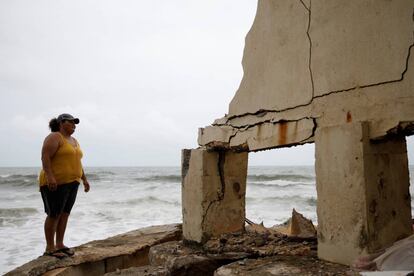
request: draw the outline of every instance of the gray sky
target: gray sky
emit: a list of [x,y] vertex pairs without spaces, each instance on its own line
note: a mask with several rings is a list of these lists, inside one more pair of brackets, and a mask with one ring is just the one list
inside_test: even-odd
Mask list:
[[[242,75],[241,62],[245,36],[252,24],[256,10],[257,1],[251,0],[168,1],[114,0],[48,0],[0,0],[0,166],[40,166],[40,149],[44,138],[49,132],[47,125],[49,120],[61,113],[68,112],[80,118],[81,122],[74,136],[79,140],[85,155],[83,163],[87,166],[133,166],[180,165],[180,149],[197,147],[197,129],[212,123],[214,119],[222,117],[227,112],[229,103],[239,85]],[[314,148],[312,144],[291,149],[275,150],[250,155],[250,165],[289,165],[314,164]],[[412,142],[410,141],[410,159],[414,160]]]

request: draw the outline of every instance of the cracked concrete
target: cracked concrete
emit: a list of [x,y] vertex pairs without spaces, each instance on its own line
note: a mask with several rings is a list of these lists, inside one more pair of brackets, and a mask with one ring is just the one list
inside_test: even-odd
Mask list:
[[[230,189],[227,182],[227,154],[234,152],[244,153],[311,143],[315,143],[316,177],[318,200],[318,256],[324,259],[348,265],[358,254],[369,253],[386,246],[412,232],[409,196],[408,165],[405,136],[414,134],[414,60],[411,53],[414,45],[414,0],[317,0],[259,0],[255,21],[247,36],[243,59],[244,75],[239,88],[229,106],[228,116],[214,120],[213,124],[199,130],[198,144],[209,154],[225,153],[226,161],[223,167],[214,163],[218,176],[213,182],[206,178],[199,179],[197,184],[212,189],[205,191],[202,233],[214,235],[218,223],[210,215],[218,216],[238,207],[227,208],[232,200],[242,205],[241,201],[227,198]],[[246,173],[242,165],[237,171],[242,175]],[[242,212],[237,212],[232,219],[238,218]],[[207,163],[195,165],[204,167]]]
[[312,0],[309,0],[309,2],[307,6],[303,1],[304,0],[300,0],[300,1],[308,12],[308,26],[306,32],[309,42],[309,72],[311,81],[312,89],[312,97],[310,102],[308,103],[310,104],[314,97],[314,91],[315,91],[314,87],[314,83],[312,69],[312,40],[309,32],[310,30],[312,14],[311,11],[311,6]]
[[[414,29],[414,26],[409,26],[413,24],[404,24],[404,21],[401,25],[406,27],[408,25],[409,29],[405,31],[407,43],[404,45],[409,45],[408,47],[401,45],[402,50],[403,54],[401,56],[405,57],[405,65],[401,71],[399,70],[400,66],[399,64],[396,65],[398,73],[396,78],[391,80],[386,77],[381,81],[364,84],[358,84],[360,85],[346,88],[342,88],[334,90],[328,88],[327,91],[318,93],[315,98],[333,93],[346,92],[357,88],[361,88],[385,84],[388,83],[402,81],[408,66],[408,60],[410,56],[410,51],[413,45],[414,41],[410,36]],[[312,39],[310,33],[311,20],[312,16],[311,7],[311,1],[309,0],[307,5],[301,0],[299,0],[308,12],[309,16],[306,33],[309,41],[309,69],[311,82],[313,83],[312,70]],[[410,18],[410,13],[406,11],[413,10],[413,4],[406,0],[406,5],[399,5],[398,13],[396,12],[390,16],[393,16],[385,23],[382,25],[388,24],[387,22],[391,21],[400,16],[400,11],[405,11],[405,21],[414,21],[413,15]],[[262,112],[282,112],[292,108],[298,107],[303,105],[295,105],[297,106],[292,106],[282,109],[265,109],[261,108],[254,112],[249,112],[237,114],[232,114],[228,119],[230,120],[236,116],[255,115]],[[341,10],[343,6],[338,4],[338,1],[318,1],[319,7],[324,6],[325,2],[330,4],[331,6],[335,6],[337,10]],[[361,7],[357,5],[359,2],[354,3],[355,9],[360,10]],[[379,4],[374,1],[366,1],[371,2],[371,6]],[[383,18],[377,16],[376,21],[383,21]],[[315,97],[313,96],[311,101],[310,101],[305,105],[310,104]],[[367,49],[363,49],[364,53],[368,53]],[[397,27],[394,31],[401,31]],[[330,70],[336,67],[328,68],[328,72]],[[327,14],[331,17],[336,15]],[[349,23],[355,25],[354,21]],[[351,28],[350,32],[355,29],[356,28]],[[389,32],[393,32],[394,30],[389,30]],[[262,3],[266,1],[258,1]],[[341,49],[344,47],[339,47],[337,48]],[[364,11],[359,13],[366,13]],[[336,22],[334,19],[332,22]],[[317,30],[317,27],[313,28]],[[362,34],[366,36],[366,33]],[[376,71],[375,69],[370,71]],[[246,48],[245,52],[247,52]]]
[[219,152],[218,153],[219,157],[218,158],[218,170],[220,178],[220,189],[218,192],[218,199],[219,201],[223,200],[226,189],[225,180],[225,173],[224,169],[225,159],[225,152],[221,151]]
[[[297,2],[260,0],[255,21],[246,39],[246,46],[243,59],[244,76],[239,89],[230,104],[228,115],[215,121],[212,125],[199,130],[199,145],[213,149],[258,150],[295,145],[299,143],[289,143],[282,145],[276,141],[272,146],[267,143],[250,148],[248,141],[262,139],[255,136],[246,137],[246,130],[253,135],[257,134],[249,129],[272,123],[276,126],[280,122],[299,120],[306,117],[316,121],[321,127],[336,124],[326,118],[334,119],[335,114],[328,114],[325,103],[334,101],[323,99],[333,97],[336,102],[345,102],[343,105],[352,106],[354,100],[347,94],[352,94],[355,99],[361,98],[361,94],[366,94],[366,98],[373,98],[372,89],[378,89],[374,103],[386,105],[388,100],[387,94],[394,93],[394,99],[406,97],[402,87],[412,87],[413,72],[409,70],[411,53],[414,43],[414,2],[405,0],[392,2],[386,1],[366,1],[361,4],[355,0],[345,3],[341,0],[316,2],[299,0]],[[372,125],[372,139],[379,139],[398,126],[401,121],[414,121],[414,116],[404,116],[403,120],[396,117],[390,125],[391,117],[385,112],[378,117],[370,116],[359,110],[351,113],[353,121],[369,121]],[[301,60],[297,60],[298,53],[291,55],[289,60],[282,59],[274,51],[280,54],[290,54],[286,47],[297,47],[290,44],[300,45],[301,49],[307,49],[307,55],[301,55]],[[294,71],[295,79],[287,78],[282,71],[290,70],[293,62],[303,69]],[[288,36],[279,29],[288,24],[294,24]],[[410,104],[403,104],[403,110],[411,108],[412,95],[409,95]],[[341,109],[328,108],[330,112],[341,113]],[[306,12],[306,19],[300,15],[299,8]],[[299,80],[308,79],[307,85],[303,85]],[[302,141],[312,143],[313,137]],[[307,68],[305,73],[303,60],[307,62]],[[296,15],[295,23],[289,20]],[[406,82],[405,85],[389,86]],[[344,94],[338,100],[337,94]],[[281,73],[284,79],[278,79]],[[237,139],[242,135],[245,139]],[[269,59],[275,61],[270,64]]]
[[[240,231],[244,229],[245,209],[245,200],[247,169],[247,153],[221,152],[210,152],[204,149],[193,149],[189,159],[182,158],[188,161],[188,171],[182,182],[183,233],[184,239],[190,241],[198,243],[202,243],[206,241],[212,236],[216,236],[226,232]],[[188,155],[185,149],[182,155]],[[220,221],[219,225],[216,221]]]
[[314,1],[311,36],[316,45],[312,50],[313,58],[312,62],[315,82],[315,96],[319,96],[340,91],[350,91],[357,87],[365,87],[384,84],[390,82],[400,81],[404,72],[409,49],[413,42],[413,24],[412,13],[414,6],[412,1],[403,0],[392,2],[383,0],[379,1],[367,0],[363,2],[352,0],[345,4],[338,1]]
[[[267,110],[261,110],[253,114],[246,114],[230,117],[224,119],[225,124],[217,124],[201,129],[199,133],[199,145],[206,146],[213,141],[221,141],[229,144],[231,139],[238,133],[257,126],[271,122],[274,124],[280,122],[300,120],[304,113],[306,117],[320,122],[321,126],[334,124],[343,120],[333,119],[343,108],[354,109],[357,107],[362,110],[353,113],[361,116],[352,116],[354,120],[361,121],[369,121],[372,125],[371,139],[379,139],[398,126],[400,122],[405,121],[405,122],[414,121],[414,117],[411,111],[412,109],[414,96],[409,92],[414,83],[412,70],[413,62],[410,58],[412,49],[414,44],[409,46],[409,52],[406,59],[406,64],[400,78],[397,80],[386,81],[382,83],[371,84],[359,87],[354,87],[347,90],[333,91],[319,96],[315,96],[310,104],[296,106],[283,111]],[[402,115],[400,109],[397,115],[394,110],[396,102],[405,111]],[[363,96],[366,106],[362,108],[361,103],[357,103]],[[212,132],[221,132],[221,137],[227,137],[222,139],[216,135],[211,135]],[[378,109],[378,105],[387,106],[382,110]],[[393,124],[384,123],[393,119]],[[279,144],[275,144],[273,148],[281,146]],[[326,103],[333,103],[328,108]],[[396,115],[394,120],[390,115]],[[371,107],[374,103],[377,107]],[[374,110],[380,110],[380,114]],[[405,75],[409,76],[407,81]],[[343,93],[351,91],[353,93]],[[291,146],[291,144],[286,144],[286,146]],[[237,147],[240,145],[233,145],[232,146]],[[264,150],[269,147],[263,147]]]
[[[302,3],[298,1],[259,1],[256,18],[246,38],[246,45],[243,60],[244,75],[239,88],[229,107],[229,115],[236,115],[249,112],[254,113],[259,110],[281,110],[287,107],[308,103],[312,97],[311,81],[309,74],[309,47],[302,47],[309,43],[306,31],[308,27],[309,13],[304,7]],[[283,100],[274,100],[272,94],[278,93]],[[297,74],[303,77],[297,79]]]
[[288,145],[291,146],[311,142],[314,125],[314,118],[300,118],[302,119],[286,121],[286,120],[275,122],[266,122],[245,128],[245,129],[237,131],[233,137],[229,140],[229,148],[233,148],[243,144],[245,144],[248,151],[254,151]]

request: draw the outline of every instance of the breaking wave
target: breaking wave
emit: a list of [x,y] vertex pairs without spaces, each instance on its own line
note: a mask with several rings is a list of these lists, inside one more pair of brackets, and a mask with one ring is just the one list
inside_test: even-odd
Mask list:
[[295,188],[308,187],[312,185],[309,183],[270,183],[266,182],[262,183],[256,182],[248,182],[247,186],[261,187],[266,188],[270,188],[275,187],[283,189]]
[[36,174],[23,175],[21,174],[14,174],[10,175],[4,175],[0,176],[0,185],[4,185],[21,186],[31,186],[38,183],[38,175]]
[[257,175],[248,175],[247,178],[248,181],[264,181],[281,180],[297,182],[302,181],[314,181],[315,177],[310,175],[300,174],[261,174]]
[[176,183],[181,182],[181,175],[151,175],[153,176],[133,178],[135,179],[134,180],[141,182],[174,182]]
[[180,202],[173,200],[165,200],[152,196],[145,196],[145,197],[129,199],[124,201],[112,201],[107,203],[110,205],[135,206],[145,204],[146,206],[151,205],[159,205],[157,204],[176,206],[180,206],[181,204]]
[[294,196],[277,196],[263,197],[257,198],[247,197],[246,199],[247,203],[273,203],[271,202],[277,203],[281,203],[294,202],[299,203],[297,202],[305,203],[310,206],[316,206],[317,200],[315,197],[304,197],[296,195]]
[[[310,182],[315,181],[315,177],[310,175],[292,174],[274,174],[272,175],[261,174],[257,175],[247,175],[247,182],[265,182],[277,180],[281,180],[295,182]],[[143,177],[139,177],[133,179],[141,182],[181,182],[181,175],[177,174],[172,174],[168,175],[154,175]]]
[[8,208],[10,209],[4,208],[0,208],[0,216],[1,218],[14,217],[18,218],[30,215],[37,213],[37,210],[34,208]]

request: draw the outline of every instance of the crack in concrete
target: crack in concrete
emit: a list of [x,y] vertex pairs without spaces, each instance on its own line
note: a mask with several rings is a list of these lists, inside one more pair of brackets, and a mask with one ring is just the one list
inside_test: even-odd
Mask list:
[[208,214],[210,207],[215,203],[219,201],[220,200],[214,200],[210,202],[203,216],[202,215],[202,220],[201,224],[202,230],[205,223],[205,220]]
[[[312,118],[314,125],[312,129],[312,133],[306,138],[294,143],[290,144],[288,144],[288,147],[296,146],[301,145],[305,144],[303,143],[308,143],[310,142],[305,142],[308,140],[313,137],[314,137],[317,127],[316,118]],[[275,146],[254,150],[251,152],[258,152],[268,150],[270,150],[281,147],[286,147],[286,145],[282,145],[278,146]]]
[[224,199],[225,189],[225,184],[224,169],[225,157],[225,153],[226,152],[220,151],[217,153],[219,154],[218,163],[218,170],[220,179],[220,183],[221,185],[220,190],[218,193],[218,200],[220,201]]
[[287,123],[294,122],[298,122],[302,120],[311,119],[313,122],[314,126],[312,130],[312,134],[308,137],[298,142],[297,144],[300,144],[314,136],[317,127],[316,118],[312,117],[303,117],[298,119],[292,120],[284,120],[284,119],[274,122],[273,123],[271,119],[261,122],[255,124],[249,125],[242,127],[233,127],[237,129],[238,129],[234,134],[229,137],[228,143],[230,148],[231,141],[238,133],[246,131],[251,128],[260,125],[267,123],[270,123],[274,125],[282,122]]
[[[393,80],[384,81],[376,83],[353,87],[339,90],[335,90],[324,93],[320,95],[314,96],[314,85],[313,74],[311,68],[312,42],[311,37],[309,32],[310,28],[311,20],[311,0],[309,9],[304,3],[303,0],[300,0],[305,9],[309,12],[309,18],[307,30],[307,34],[310,44],[309,68],[311,76],[312,90],[312,96],[311,100],[307,103],[302,104],[295,106],[277,110],[273,110],[261,109],[255,112],[247,112],[243,114],[235,115],[231,116],[226,119],[226,123],[222,124],[211,124],[214,126],[228,126],[239,129],[250,126],[246,125],[237,127],[232,125],[230,121],[236,118],[242,118],[248,116],[257,116],[269,113],[280,113],[302,107],[308,106],[312,104],[314,100],[320,98],[335,94],[347,92],[354,90],[384,85],[403,81],[406,73],[408,70],[408,66],[411,54],[411,51],[414,46],[414,30],[413,33],[413,43],[409,46],[404,69],[401,74],[400,78]],[[412,18],[414,23],[414,8]],[[262,122],[255,124],[256,125],[261,124]],[[234,137],[235,135],[231,136]]]
[[271,121],[274,119],[270,119],[252,124],[245,125],[241,126],[231,126],[232,128],[237,129],[238,129],[238,132],[243,132],[253,127],[261,125],[267,123],[276,124],[284,122],[290,123],[291,122],[297,122],[306,119],[315,119],[312,117],[300,117],[302,118],[295,119],[291,119],[289,120],[285,119],[281,119],[277,121]]
[[[308,25],[307,30],[306,32],[308,37],[309,43],[309,70],[311,82],[312,92],[312,96],[310,100],[306,105],[308,105],[312,103],[314,96],[314,85],[313,74],[311,66],[312,62],[312,42],[309,31],[310,30],[311,22],[311,10],[312,0],[309,0],[309,9],[306,5],[303,1],[304,0],[299,0],[303,6],[308,12]],[[270,120],[266,120],[252,125],[245,125],[237,127],[230,124],[228,125],[234,128],[239,129],[246,128],[246,130],[251,127],[265,123],[270,122],[271,122],[271,118]],[[261,117],[265,116],[268,112],[268,111],[257,112],[256,115],[257,117]],[[237,133],[229,137],[229,144],[231,140]],[[227,125],[228,119],[225,124],[221,124],[223,125]],[[295,120],[298,121],[305,118],[300,118],[302,119]],[[221,125],[217,125],[215,126],[219,126]],[[282,120],[285,121],[287,120]]]
[[314,126],[312,130],[312,134],[311,135],[308,139],[311,137],[314,137],[316,132],[317,127],[318,125],[317,126],[317,122],[316,118],[312,118]]
[[237,132],[242,132],[239,130],[237,130],[234,134],[230,136],[228,141],[229,147],[231,143],[231,140],[239,133]]
[[191,156],[191,150],[185,149],[183,150],[182,151],[182,166],[181,171],[182,183],[184,183],[184,180],[187,174],[188,173]]
[[311,37],[309,31],[310,31],[311,21],[311,12],[312,0],[309,0],[309,8],[307,7],[303,1],[304,0],[300,0],[300,1],[304,7],[308,12],[308,24],[307,31],[306,31],[309,42],[309,73],[310,73],[312,97],[309,103],[310,104],[311,103],[313,98],[314,98],[314,84],[312,68],[312,42]]
[[225,179],[224,172],[225,156],[226,152],[224,151],[218,151],[218,162],[217,162],[220,181],[220,189],[217,193],[218,198],[210,202],[203,216],[201,225],[204,226],[205,220],[207,216],[212,205],[221,201],[224,199],[225,191]]
[[[403,81],[406,73],[408,71],[408,67],[409,61],[411,54],[411,50],[414,46],[414,30],[413,32],[413,43],[408,47],[408,51],[406,59],[405,66],[400,78],[398,79],[386,81],[365,85],[352,87],[352,88],[345,89],[333,91],[316,96],[313,98],[319,98],[333,94],[337,93],[346,92],[360,88],[365,88],[383,85],[386,84],[394,83]],[[413,24],[414,22],[414,8],[413,10]]]

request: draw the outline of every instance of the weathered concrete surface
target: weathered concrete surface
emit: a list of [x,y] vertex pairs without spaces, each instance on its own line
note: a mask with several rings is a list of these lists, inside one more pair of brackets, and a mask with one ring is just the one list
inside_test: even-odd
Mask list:
[[294,209],[292,211],[292,215],[288,222],[286,226],[275,226],[270,229],[278,231],[281,233],[289,236],[293,236],[301,238],[316,238],[317,234],[317,232],[314,226],[312,221],[306,218],[301,214],[299,213]]
[[124,276],[138,276],[136,275],[143,276],[169,276],[171,275],[164,267],[160,266],[156,267],[148,265],[144,266],[138,267],[132,267],[127,269],[117,270],[116,271],[104,274],[106,276],[115,276],[119,275]]
[[205,252],[216,254],[232,252],[246,252],[250,255],[248,259],[244,259],[222,267],[217,270],[214,275],[318,275],[353,275],[351,270],[346,266],[334,264],[317,259],[317,243],[316,238],[301,238],[297,236],[287,236],[275,231],[273,228],[255,227],[260,225],[246,226],[246,232],[240,233],[223,234],[219,237],[212,239],[202,246]]
[[[214,148],[253,151],[313,142],[316,128],[342,124],[348,121],[358,122],[368,121],[370,125],[370,139],[384,138],[389,132],[398,131],[403,134],[414,133],[414,78],[412,50],[414,43],[414,25],[413,16],[414,2],[407,0],[390,1],[384,0],[345,1],[337,0],[314,1],[260,0],[255,22],[247,37],[243,60],[244,75],[240,87],[230,105],[228,115],[215,121],[213,125],[199,130],[199,145]],[[301,16],[300,8],[307,17]]]
[[411,203],[409,174],[407,150],[405,137],[396,136],[391,139],[372,142],[364,138],[364,161],[367,201],[366,205],[368,216],[367,215],[368,243],[369,252],[374,252],[389,246],[397,240],[399,240],[412,234]]
[[245,199],[247,168],[247,153],[219,152],[210,152],[200,149],[193,150],[183,150],[183,168],[182,191],[183,229],[183,236],[185,240],[201,243],[213,236],[228,232],[239,231],[244,229],[245,210]]
[[295,256],[316,255],[316,250],[317,246],[316,237],[310,238],[302,238],[295,236],[288,236],[281,233],[270,228],[258,230],[258,227],[246,226],[246,232],[239,232],[223,234],[218,237],[212,238],[203,245],[203,249],[206,254],[215,254],[232,253],[230,254],[241,253],[248,254],[248,258],[254,258],[271,256],[276,255],[291,255]]
[[150,227],[132,231],[103,240],[93,241],[74,248],[76,253],[72,258],[56,259],[58,258],[42,256],[11,271],[5,275],[41,275],[47,272],[49,276],[54,275],[102,275],[107,272],[115,271],[117,269],[127,268],[133,266],[142,266],[148,264],[148,252],[150,247],[157,244],[169,241],[181,239],[181,225],[177,224],[170,224],[172,225],[156,226]]
[[309,12],[300,1],[259,1],[256,18],[251,29],[246,38],[246,44],[243,59],[244,76],[239,89],[230,104],[229,111],[230,115],[237,115],[247,113],[254,113],[261,109],[270,110],[290,107],[308,103],[312,98],[312,83],[309,71],[309,51],[310,43],[308,39],[307,32],[309,21]]
[[[46,267],[53,261],[40,258],[25,265],[7,275],[58,275],[62,276],[91,275],[141,275],[145,276],[190,275],[213,275],[217,269],[224,266],[225,269],[219,269],[220,272],[235,268],[237,273],[241,272],[237,267],[242,266],[244,270],[259,271],[257,275],[274,275],[272,274],[261,274],[261,271],[294,271],[322,271],[325,276],[334,271],[337,275],[347,270],[342,266],[316,260],[316,239],[311,239],[296,237],[290,237],[268,229],[268,231],[257,231],[255,227],[247,226],[245,232],[237,232],[214,237],[201,246],[186,246],[183,241],[171,240],[179,238],[180,230],[178,225],[168,225],[141,229],[104,240],[91,242],[76,248],[77,254],[83,259],[67,258],[65,262],[54,260],[54,267],[63,266],[50,270],[52,266]],[[129,258],[129,264],[121,263],[125,258]],[[266,270],[256,270],[260,266]],[[267,258],[272,256],[279,256],[273,259]],[[41,270],[49,270],[43,274]],[[38,269],[28,269],[34,266]],[[124,243],[126,248],[122,249]],[[117,255],[122,252],[126,254]],[[231,263],[235,264],[227,267]]]
[[316,165],[318,202],[317,206],[318,222],[318,256],[326,260],[346,264],[350,264],[359,255],[373,252],[391,245],[394,241],[412,234],[408,171],[408,164],[405,141],[404,137],[385,142],[378,142],[374,144],[369,140],[369,124],[351,123],[345,125],[317,129],[316,134]]
[[353,0],[344,2],[339,0],[334,1],[326,0],[322,1],[312,1],[311,12],[311,24],[309,35],[312,41],[312,61],[311,65],[315,91],[314,95],[319,96],[331,92],[400,80],[405,69],[409,48],[413,43],[413,33],[414,27],[412,18],[414,5],[410,0],[389,1],[367,0],[363,1]]
[[[211,239],[201,246],[187,246],[181,241],[172,241],[152,246],[149,252],[149,265],[118,270],[104,275],[145,275],[160,276],[173,275],[178,276],[191,275],[213,275],[215,271],[227,275],[251,275],[249,271],[254,272],[258,275],[299,275],[295,272],[313,273],[303,275],[346,275],[353,275],[351,270],[344,266],[321,261],[316,259],[316,239],[307,239],[283,235],[268,228],[263,227],[265,231],[255,231],[259,229],[248,225],[246,231],[220,235]],[[281,273],[285,274],[270,274],[268,273]]]
[[314,256],[307,256],[299,257],[282,255],[278,256],[256,259],[247,259],[243,261],[235,262],[219,268],[214,274],[214,276],[231,276],[235,275],[252,276],[291,275],[359,275],[359,273],[352,271],[349,267],[342,265],[330,263],[319,260]]
[[173,241],[154,246],[150,250],[149,257],[151,266],[162,266],[168,271],[169,275],[212,275],[217,268],[237,260],[246,258],[250,255],[244,252],[213,254],[206,254],[201,247],[187,247],[183,245],[183,242],[179,241]]
[[255,21],[247,37],[243,60],[244,75],[239,88],[229,106],[229,114],[214,121],[212,125],[199,130],[198,144],[206,150],[250,152],[315,142],[317,151],[318,218],[321,229],[319,237],[321,258],[349,264],[359,253],[375,251],[409,234],[410,196],[408,190],[408,173],[404,136],[414,134],[414,0],[349,0],[292,1],[288,0],[259,0]]

